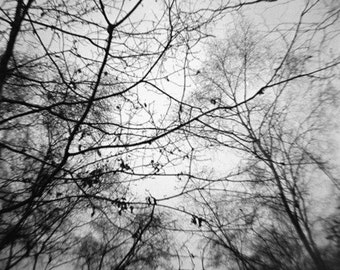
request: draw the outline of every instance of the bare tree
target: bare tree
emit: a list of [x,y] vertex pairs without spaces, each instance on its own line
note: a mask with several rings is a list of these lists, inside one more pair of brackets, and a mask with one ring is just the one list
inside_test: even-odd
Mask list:
[[[318,220],[324,216],[320,209],[317,187],[330,186],[339,191],[338,179],[332,175],[332,145],[331,140],[332,130],[336,125],[332,118],[339,101],[339,96],[335,88],[338,83],[335,75],[338,69],[339,56],[329,56],[328,51],[333,41],[330,33],[338,22],[339,10],[320,16],[320,22],[305,24],[305,20],[316,10],[320,11],[319,1],[307,1],[301,13],[298,23],[284,33],[280,30],[271,31],[266,37],[262,36],[248,23],[241,21],[233,34],[228,35],[223,41],[212,43],[209,48],[209,59],[200,71],[199,78],[200,90],[192,94],[191,101],[197,108],[211,110],[198,122],[193,124],[186,132],[206,143],[205,147],[223,147],[243,154],[241,164],[233,173],[221,178],[210,179],[210,184],[202,191],[197,192],[195,199],[203,210],[205,223],[208,230],[204,231],[207,242],[211,247],[212,261],[216,263],[229,263],[230,269],[328,269],[335,268],[323,252],[322,244],[324,236],[317,227]],[[266,42],[272,41],[271,36],[279,33],[283,38],[284,44],[266,46]],[[320,44],[325,47],[320,50]]]
[[[233,11],[262,1],[229,1],[225,4],[218,4],[213,1],[193,7],[190,3],[179,1],[159,1],[152,10],[142,1],[48,1],[21,0],[1,2],[0,44],[3,48],[0,61],[0,166],[1,170],[0,191],[0,233],[1,267],[5,269],[28,267],[50,269],[75,260],[74,253],[78,254],[78,263],[89,268],[97,267],[105,269],[111,262],[107,257],[114,252],[119,257],[113,269],[124,269],[138,265],[149,267],[162,258],[166,258],[166,250],[149,246],[164,240],[155,228],[161,223],[155,209],[160,207],[157,198],[148,197],[147,202],[131,195],[129,188],[131,183],[158,176],[170,175],[176,177],[180,174],[165,169],[176,165],[189,155],[187,151],[173,151],[181,146],[183,130],[208,113],[206,112],[184,118],[185,97],[190,60],[195,56],[195,45],[209,36],[207,26]],[[100,225],[97,234],[105,234],[105,240],[98,240],[98,235],[78,236],[96,222],[112,224],[114,229]],[[180,96],[171,92],[176,74],[181,75]],[[159,112],[157,102],[166,103],[166,110]],[[174,108],[180,112],[176,118],[170,113]],[[129,211],[130,221],[121,222],[121,218],[127,218]],[[142,211],[142,206],[146,206],[153,211]],[[117,247],[114,241],[117,237],[121,242]],[[168,72],[169,65],[174,67]]]

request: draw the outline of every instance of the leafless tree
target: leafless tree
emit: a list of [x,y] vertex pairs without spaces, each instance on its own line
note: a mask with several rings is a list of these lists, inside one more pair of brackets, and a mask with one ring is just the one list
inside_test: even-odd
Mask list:
[[[317,187],[330,187],[339,192],[339,182],[332,172],[336,172],[332,167],[332,130],[337,126],[333,119],[339,103],[337,72],[339,63],[339,56],[330,55],[329,51],[334,41],[333,37],[339,34],[338,29],[334,30],[338,23],[339,9],[322,11],[318,22],[305,24],[311,14],[324,8],[319,1],[306,1],[297,24],[283,30],[279,27],[264,36],[247,22],[241,20],[234,31],[221,41],[213,42],[209,47],[209,58],[200,71],[198,82],[202,88],[192,94],[191,101],[193,110],[209,110],[209,113],[189,127],[186,132],[201,141],[204,147],[231,149],[241,156],[241,163],[235,171],[224,177],[210,178],[210,183],[193,198],[201,210],[206,226],[202,231],[205,235],[213,263],[227,263],[230,269],[331,269],[337,266],[328,260],[322,246],[325,236],[318,228],[319,220],[327,217],[327,213],[320,213],[321,204]],[[283,43],[274,43],[271,35],[283,37]],[[210,264],[203,262],[203,267]]]
[[[206,26],[222,18],[225,14],[262,1],[229,1],[225,3],[207,2],[194,6],[184,1],[155,1],[153,9],[142,1],[79,1],[20,0],[1,2],[0,42],[2,49],[0,63],[0,206],[0,264],[3,269],[28,267],[52,269],[62,264],[72,263],[75,259],[79,265],[105,269],[112,262],[108,258],[115,251],[115,269],[127,269],[138,265],[142,268],[150,267],[166,256],[166,250],[150,246],[169,239],[156,230],[161,224],[158,200],[150,195],[146,202],[130,194],[129,185],[134,182],[158,176],[170,175],[177,178],[179,173],[165,171],[189,156],[188,152],[178,150],[181,145],[183,130],[208,113],[206,112],[184,118],[185,97],[190,59],[195,58],[195,45],[209,36]],[[180,96],[171,92],[177,74],[181,75]],[[97,224],[96,235],[83,233]],[[160,113],[157,102],[164,103],[166,109]],[[180,112],[175,118],[172,113],[174,107]],[[122,242],[117,247],[116,240]],[[98,240],[99,235],[105,238]]]

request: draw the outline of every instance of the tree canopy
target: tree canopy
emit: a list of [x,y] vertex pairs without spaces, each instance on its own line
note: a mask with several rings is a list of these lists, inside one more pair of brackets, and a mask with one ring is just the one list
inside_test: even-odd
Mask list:
[[[335,1],[308,0],[300,2],[259,0],[202,1],[152,0],[120,1],[98,0],[84,1],[18,0],[2,2],[0,6],[0,160],[0,269],[7,269],[249,269],[337,269],[340,248],[339,215],[338,123],[336,119],[340,105],[339,80],[340,53],[338,47],[340,5]],[[271,15],[272,11],[281,12],[276,19]]]

